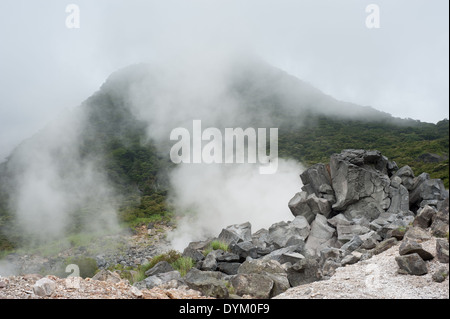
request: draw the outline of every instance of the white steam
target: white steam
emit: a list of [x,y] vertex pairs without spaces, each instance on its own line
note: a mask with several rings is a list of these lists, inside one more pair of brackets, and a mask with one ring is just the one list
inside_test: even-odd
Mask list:
[[299,175],[304,169],[297,161],[280,159],[277,173],[269,175],[259,174],[258,166],[247,164],[231,164],[226,166],[218,164],[180,164],[171,174],[171,183],[173,190],[171,199],[178,211],[184,213],[178,222],[178,227],[168,236],[174,248],[181,250],[191,241],[203,240],[210,236],[217,236],[221,229],[229,225],[243,223],[249,221],[252,225],[252,230],[255,231],[261,228],[267,228],[273,223],[284,220],[291,220],[293,217],[287,205],[290,198],[302,187]]

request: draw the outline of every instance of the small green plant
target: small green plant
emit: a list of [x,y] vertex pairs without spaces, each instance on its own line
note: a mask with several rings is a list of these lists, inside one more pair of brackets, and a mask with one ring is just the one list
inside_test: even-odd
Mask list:
[[229,251],[229,247],[228,244],[225,243],[218,240],[213,240],[205,250],[203,250],[203,254],[206,256],[207,255],[213,250],[218,250]]
[[171,264],[171,265],[174,269],[179,271],[182,277],[184,277],[189,270],[194,267],[195,263],[195,262],[192,258],[188,257],[181,257]]

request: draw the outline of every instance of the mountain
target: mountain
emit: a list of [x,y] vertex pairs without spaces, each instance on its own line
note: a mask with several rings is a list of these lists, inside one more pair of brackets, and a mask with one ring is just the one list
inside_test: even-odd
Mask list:
[[171,218],[175,208],[172,204],[170,172],[177,166],[169,159],[170,148],[174,142],[169,139],[171,131],[176,127],[192,128],[192,120],[201,119],[203,127],[214,127],[220,130],[227,127],[258,128],[279,128],[278,148],[280,157],[294,159],[307,165],[318,162],[326,162],[332,154],[348,148],[377,149],[400,166],[409,165],[417,175],[426,170],[433,178],[441,178],[448,189],[448,154],[449,124],[447,119],[434,124],[408,119],[399,119],[373,108],[336,100],[305,82],[259,60],[246,58],[224,62],[209,61],[187,64],[174,62],[170,65],[158,65],[140,64],[127,67],[112,74],[98,90],[78,107],[70,111],[18,146],[0,166],[0,250],[8,250],[24,245],[33,245],[83,231],[116,231],[123,224],[133,226],[152,221]]

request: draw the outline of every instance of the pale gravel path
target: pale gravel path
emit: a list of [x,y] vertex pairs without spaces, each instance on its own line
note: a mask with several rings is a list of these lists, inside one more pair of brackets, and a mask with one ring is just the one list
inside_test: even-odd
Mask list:
[[[399,256],[399,243],[382,253],[367,260],[361,261],[355,264],[338,268],[335,273],[329,280],[319,281],[289,289],[285,292],[275,297],[274,299],[445,299],[449,299],[449,281],[448,276],[442,283],[438,283],[432,280],[432,274],[439,268],[443,266],[449,269],[449,264],[445,264],[438,262],[436,258],[427,263],[429,272],[425,275],[421,276],[403,275],[397,273],[398,267],[394,257]],[[436,255],[436,241],[433,237],[432,239],[421,243],[423,248]]]

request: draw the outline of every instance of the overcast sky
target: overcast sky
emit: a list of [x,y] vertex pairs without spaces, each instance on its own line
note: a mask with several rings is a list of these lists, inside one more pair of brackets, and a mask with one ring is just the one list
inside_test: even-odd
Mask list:
[[[161,0],[157,1],[119,0],[0,0],[0,161],[22,140],[31,136],[68,108],[75,107],[97,90],[111,73],[132,63],[157,61],[161,57],[177,58],[186,54],[204,56],[210,50],[250,50],[274,65],[310,83],[338,99],[364,105],[369,105],[398,117],[415,119],[426,122],[435,122],[448,117],[449,93],[449,33],[449,2],[445,0],[291,0]],[[68,28],[66,6],[72,3],[79,7],[80,28]],[[379,9],[379,28],[368,28],[366,22],[368,4],[376,4]]]

